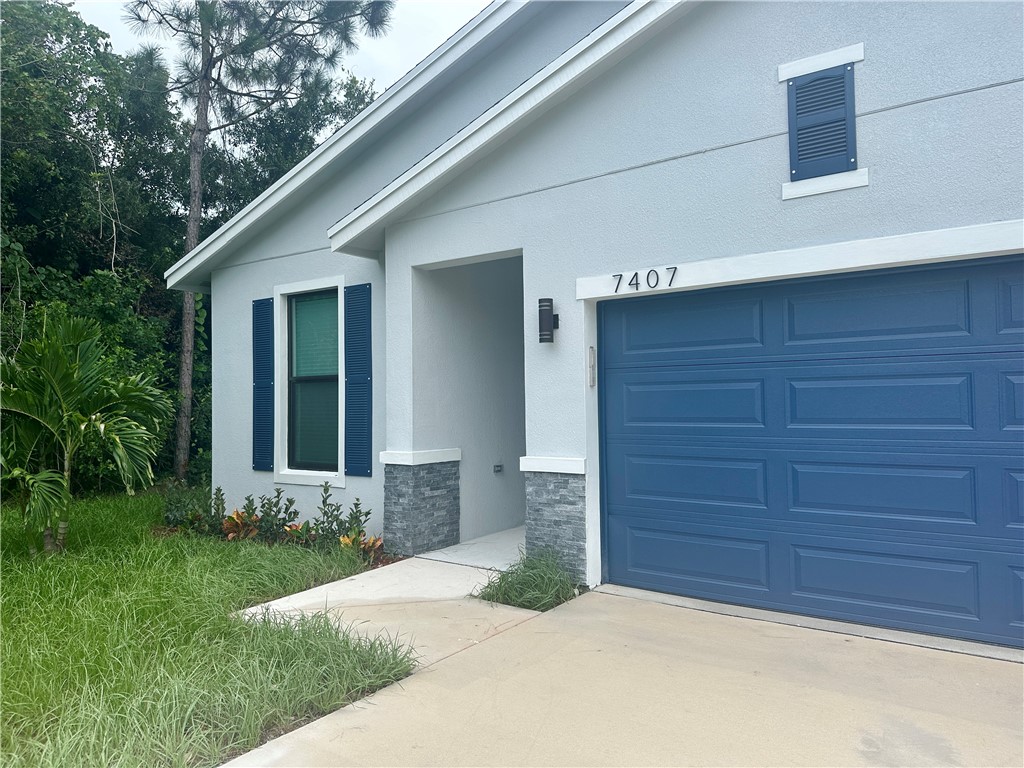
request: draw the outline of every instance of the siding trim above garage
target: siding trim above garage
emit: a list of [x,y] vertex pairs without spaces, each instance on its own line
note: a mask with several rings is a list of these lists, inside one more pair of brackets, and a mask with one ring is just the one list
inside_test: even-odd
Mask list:
[[[674,265],[657,266],[624,264],[617,274],[625,275],[621,280],[610,274],[577,278],[576,299],[583,300],[622,298],[643,294],[668,293],[724,286],[830,274],[1008,255],[1024,251],[1024,219],[1006,221],[844,242],[771,252],[678,262]],[[651,289],[644,277],[650,270],[658,273],[657,287]],[[641,275],[637,290],[630,289],[628,277],[635,271]],[[671,269],[672,280],[667,279]]]

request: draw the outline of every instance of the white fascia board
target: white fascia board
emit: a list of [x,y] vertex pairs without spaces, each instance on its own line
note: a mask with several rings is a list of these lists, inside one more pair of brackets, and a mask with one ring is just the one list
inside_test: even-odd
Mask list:
[[782,82],[802,75],[809,74],[844,64],[863,61],[865,57],[863,43],[858,43],[846,47],[808,57],[778,66],[778,80]]
[[562,473],[569,474],[585,474],[585,458],[552,457],[522,456],[520,460],[520,472],[529,472]]
[[281,203],[331,164],[425,87],[448,71],[462,56],[482,42],[528,5],[522,0],[507,2],[498,0],[489,5],[337,132],[327,139],[296,166],[164,273],[169,288],[184,289],[187,283],[196,283],[190,276],[221,252],[251,225],[269,215]]
[[461,449],[453,448],[451,449],[439,449],[415,451],[384,451],[379,454],[379,461],[383,464],[413,466],[456,461],[461,461]]
[[539,110],[639,35],[656,25],[689,10],[694,4],[692,0],[658,0],[654,2],[635,0],[496,104],[433,152],[343,218],[328,231],[332,251],[344,251],[348,244],[380,222],[390,213],[429,187],[444,180],[472,160],[493,141],[503,136],[513,125]]
[[664,274],[671,269],[675,270],[672,288],[650,288],[640,279],[640,290],[623,291],[619,280],[610,274],[577,278],[576,299],[581,300],[624,298],[636,295],[688,291],[717,287],[831,274],[1015,254],[1024,251],[1024,219],[1006,221],[842,242],[780,251],[707,259],[653,267],[641,264],[622,264],[621,273],[639,272],[643,276],[650,268]]

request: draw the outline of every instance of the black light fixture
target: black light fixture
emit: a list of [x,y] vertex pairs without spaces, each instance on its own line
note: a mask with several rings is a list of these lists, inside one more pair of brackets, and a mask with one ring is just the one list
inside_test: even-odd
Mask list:
[[552,343],[554,339],[554,330],[559,327],[559,316],[553,312],[553,298],[540,298],[538,301],[539,315],[539,343]]

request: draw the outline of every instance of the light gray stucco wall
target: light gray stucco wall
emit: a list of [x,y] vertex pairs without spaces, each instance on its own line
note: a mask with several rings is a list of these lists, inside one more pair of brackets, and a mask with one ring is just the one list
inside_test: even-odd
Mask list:
[[[387,231],[388,283],[407,295],[390,294],[389,333],[404,334],[412,323],[408,267],[483,253],[522,249],[524,264],[524,308],[529,310],[540,296],[553,296],[562,326],[553,345],[526,339],[527,453],[532,456],[586,456],[584,305],[575,299],[575,278],[698,260],[1021,218],[1024,193],[1021,6],[1017,4],[711,3],[700,6],[536,121]],[[855,66],[859,166],[870,168],[871,186],[783,202],[780,187],[789,174],[785,84],[778,81],[777,65],[859,42],[865,43],[866,59]],[[397,346],[389,357],[389,441],[411,440],[416,427],[412,406],[431,394],[412,390],[411,356]]]
[[[463,452],[460,464],[460,532],[462,541],[522,525],[525,513],[525,484],[517,463],[525,451],[525,409],[522,276],[522,259],[517,257],[433,270],[415,270],[413,280],[414,415],[414,450],[458,448]],[[503,472],[494,473],[494,465],[503,465]]]
[[[619,0],[612,2],[576,2],[540,3],[517,14],[510,23],[495,35],[504,41],[489,49],[472,52],[441,80],[426,87],[389,120],[387,130],[375,130],[347,154],[345,165],[335,164],[327,178],[307,184],[263,224],[252,225],[235,248],[233,263],[250,262],[323,248],[328,242],[326,232],[333,224],[440,145],[524,81],[594,29],[626,3]],[[364,247],[380,247],[382,243],[360,243]]]
[[[371,298],[374,390],[373,397],[373,477],[341,477],[346,487],[334,489],[332,501],[348,505],[358,496],[364,506],[373,510],[370,527],[375,534],[380,532],[383,509],[383,468],[377,461],[377,454],[384,448],[385,398],[384,316],[386,300],[382,266],[375,261],[332,254],[326,249],[318,252],[226,268],[214,272],[212,284],[213,351],[213,485],[223,487],[229,508],[240,507],[245,495],[269,495],[275,486],[273,472],[252,471],[252,300],[273,297],[274,286],[343,275],[346,285],[371,282]],[[315,516],[320,499],[319,486],[278,483],[307,518]],[[274,354],[287,354],[278,344]]]

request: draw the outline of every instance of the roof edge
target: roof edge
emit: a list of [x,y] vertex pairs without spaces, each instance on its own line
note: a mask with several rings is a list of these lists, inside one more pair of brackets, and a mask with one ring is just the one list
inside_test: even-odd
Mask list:
[[364,109],[260,195],[167,270],[164,275],[168,289],[191,290],[204,281],[195,274],[229,246],[243,232],[255,222],[267,215],[306,183],[323,171],[355,144],[428,85],[441,76],[469,51],[500,28],[529,5],[525,0],[495,0],[474,17]]
[[696,0],[655,0],[635,0],[534,75],[433,152],[348,214],[328,230],[332,251],[348,251],[353,240],[364,234],[397,208],[425,190],[446,180],[495,140],[502,136],[516,123],[547,104],[639,36],[666,21],[688,11],[696,4]]

